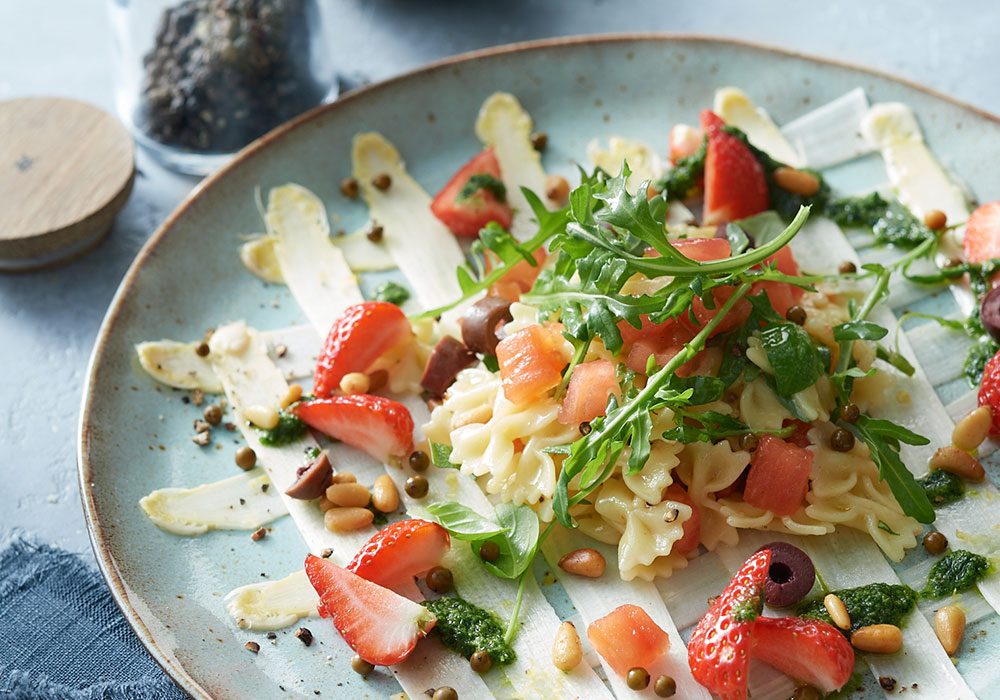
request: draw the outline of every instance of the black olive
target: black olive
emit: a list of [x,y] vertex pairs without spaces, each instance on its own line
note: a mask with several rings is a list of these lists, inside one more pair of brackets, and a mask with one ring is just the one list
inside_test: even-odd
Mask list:
[[980,315],[987,332],[996,340],[1000,340],[1000,286],[990,290],[984,297],[981,304]]
[[761,547],[759,551],[771,549],[771,559],[765,582],[765,602],[771,607],[788,607],[803,599],[815,583],[815,568],[808,555],[800,549],[788,543],[777,541]]

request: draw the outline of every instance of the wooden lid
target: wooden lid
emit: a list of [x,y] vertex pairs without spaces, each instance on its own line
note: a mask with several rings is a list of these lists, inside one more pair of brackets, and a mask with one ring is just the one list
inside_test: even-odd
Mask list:
[[118,120],[96,107],[70,99],[29,97],[0,102],[0,272],[23,271],[56,265],[83,254],[102,240],[130,194],[134,173],[134,149],[132,139]]

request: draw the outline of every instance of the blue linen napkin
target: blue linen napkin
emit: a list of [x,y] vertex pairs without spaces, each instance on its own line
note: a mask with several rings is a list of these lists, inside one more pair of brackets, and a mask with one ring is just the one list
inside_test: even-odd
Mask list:
[[19,534],[0,534],[0,698],[7,700],[189,700],[188,696],[164,673],[138,640],[115,604],[101,575],[76,555],[60,549],[35,543]]

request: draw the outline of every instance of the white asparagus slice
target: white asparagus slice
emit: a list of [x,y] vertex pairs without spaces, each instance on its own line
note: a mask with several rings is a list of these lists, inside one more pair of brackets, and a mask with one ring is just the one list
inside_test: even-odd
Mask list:
[[211,530],[254,530],[286,514],[287,510],[273,488],[264,470],[257,468],[223,480],[205,484],[189,489],[171,487],[156,490],[141,499],[139,503],[146,515],[160,528],[177,535],[199,535]]
[[329,240],[340,249],[351,269],[356,273],[365,272],[374,272],[394,269],[398,266],[393,258],[382,244],[374,242],[367,237],[372,226],[366,226],[350,234],[335,236]]
[[[936,387],[961,377],[966,356],[972,342],[965,333],[941,326],[935,322],[930,321],[905,332],[910,344],[914,349],[930,383]],[[953,316],[953,320],[963,320]]]
[[623,163],[627,163],[631,172],[625,187],[633,195],[642,182],[655,180],[663,174],[664,168],[655,150],[649,145],[640,141],[617,136],[609,136],[606,148],[597,137],[589,142],[586,150],[591,163],[613,176],[621,174]]
[[299,379],[313,376],[323,339],[312,325],[301,325],[270,331],[259,332],[265,343],[269,357],[281,371],[286,380]]
[[289,287],[299,305],[316,328],[328,330],[345,309],[364,300],[357,286],[355,278],[340,249],[331,243],[328,219],[323,202],[310,191],[296,184],[287,184],[270,190],[265,218],[269,233],[276,238],[274,249],[284,279],[297,282]]
[[207,393],[222,393],[222,388],[207,358],[199,356],[196,351],[197,343],[185,343],[169,340],[141,342],[135,346],[140,365],[155,380],[172,387],[182,389],[200,389]]
[[266,282],[278,284],[283,284],[284,280],[275,250],[276,237],[263,234],[256,234],[240,246],[239,255],[242,263],[250,272]]
[[233,590],[225,598],[227,610],[241,628],[260,631],[271,631],[285,628],[306,617],[318,617],[317,605],[319,601],[319,597],[307,578],[304,570],[300,570],[282,579],[249,584]]
[[796,151],[777,127],[764,109],[756,106],[745,92],[735,87],[719,88],[715,93],[713,111],[729,125],[737,127],[745,133],[750,143],[769,154],[774,159],[797,168],[806,165],[802,155]]
[[538,227],[532,222],[532,211],[521,190],[521,186],[531,190],[544,202],[546,175],[541,163],[541,156],[531,143],[532,119],[512,94],[497,92],[490,96],[481,106],[475,127],[476,133],[481,142],[492,147],[499,163],[508,201],[514,213],[510,234],[519,241],[529,240],[536,232]]
[[869,104],[863,88],[859,87],[832,101],[780,127],[782,134],[803,157],[804,165],[816,169],[823,169],[849,161],[871,152],[872,147],[860,134],[861,121],[867,113]]
[[[421,305],[428,309],[443,306],[462,295],[456,277],[456,268],[465,263],[465,258],[454,236],[430,211],[430,197],[408,173],[398,151],[379,133],[364,133],[355,136],[352,149],[353,173],[359,183],[373,220],[383,227],[383,244],[407,279]],[[384,191],[374,187],[371,181],[377,174],[388,174],[391,180],[391,186]]]

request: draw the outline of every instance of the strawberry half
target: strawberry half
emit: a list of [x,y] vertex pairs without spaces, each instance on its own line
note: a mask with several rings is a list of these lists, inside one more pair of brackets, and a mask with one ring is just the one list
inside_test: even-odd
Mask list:
[[309,426],[325,434],[362,450],[383,463],[391,457],[403,458],[412,451],[414,424],[410,411],[399,402],[383,397],[365,394],[353,394],[299,403],[294,409],[295,414]]
[[709,690],[725,700],[745,700],[747,696],[747,674],[753,625],[762,608],[764,595],[764,583],[771,556],[770,550],[762,550],[749,558],[697,625],[689,641],[688,650],[689,666],[695,679]]
[[393,589],[437,565],[450,547],[450,535],[444,528],[435,523],[419,519],[407,519],[390,524],[378,531],[359,551],[346,568],[350,571],[373,583]]
[[367,372],[379,358],[410,341],[412,332],[409,321],[397,305],[381,301],[369,301],[349,307],[335,322],[329,332],[320,353],[314,375],[314,394],[321,398],[327,397],[337,390],[344,375],[353,372]]
[[1000,438],[1000,351],[986,362],[978,394],[978,406],[991,406],[993,412],[993,417],[989,435]]
[[494,221],[505,229],[509,229],[512,221],[512,210],[506,199],[506,193],[502,186],[500,165],[491,146],[475,156],[461,168],[435,197],[431,205],[431,212],[454,233],[459,236],[476,237],[487,223]]
[[753,624],[751,648],[750,652],[752,657],[763,661],[794,678],[807,683],[826,693],[838,690],[844,686],[850,678],[855,662],[854,650],[844,634],[828,623],[822,621],[795,617],[775,618],[760,617]]
[[708,109],[702,112],[702,125],[707,134],[708,142],[705,164],[705,191],[703,215],[703,225],[712,225],[742,219],[765,211],[769,205],[769,195],[764,169],[750,150],[737,136],[722,131],[723,121]]
[[309,554],[305,561],[305,570],[310,582],[320,597],[320,609],[332,616],[335,627],[352,649],[363,659],[374,665],[391,665],[404,661],[413,650],[418,640],[426,635],[436,624],[437,618],[425,607],[340,567],[328,560]]
[[968,261],[974,263],[983,262],[987,260],[1000,257],[1000,201],[981,205],[968,217],[963,242],[963,250]]

